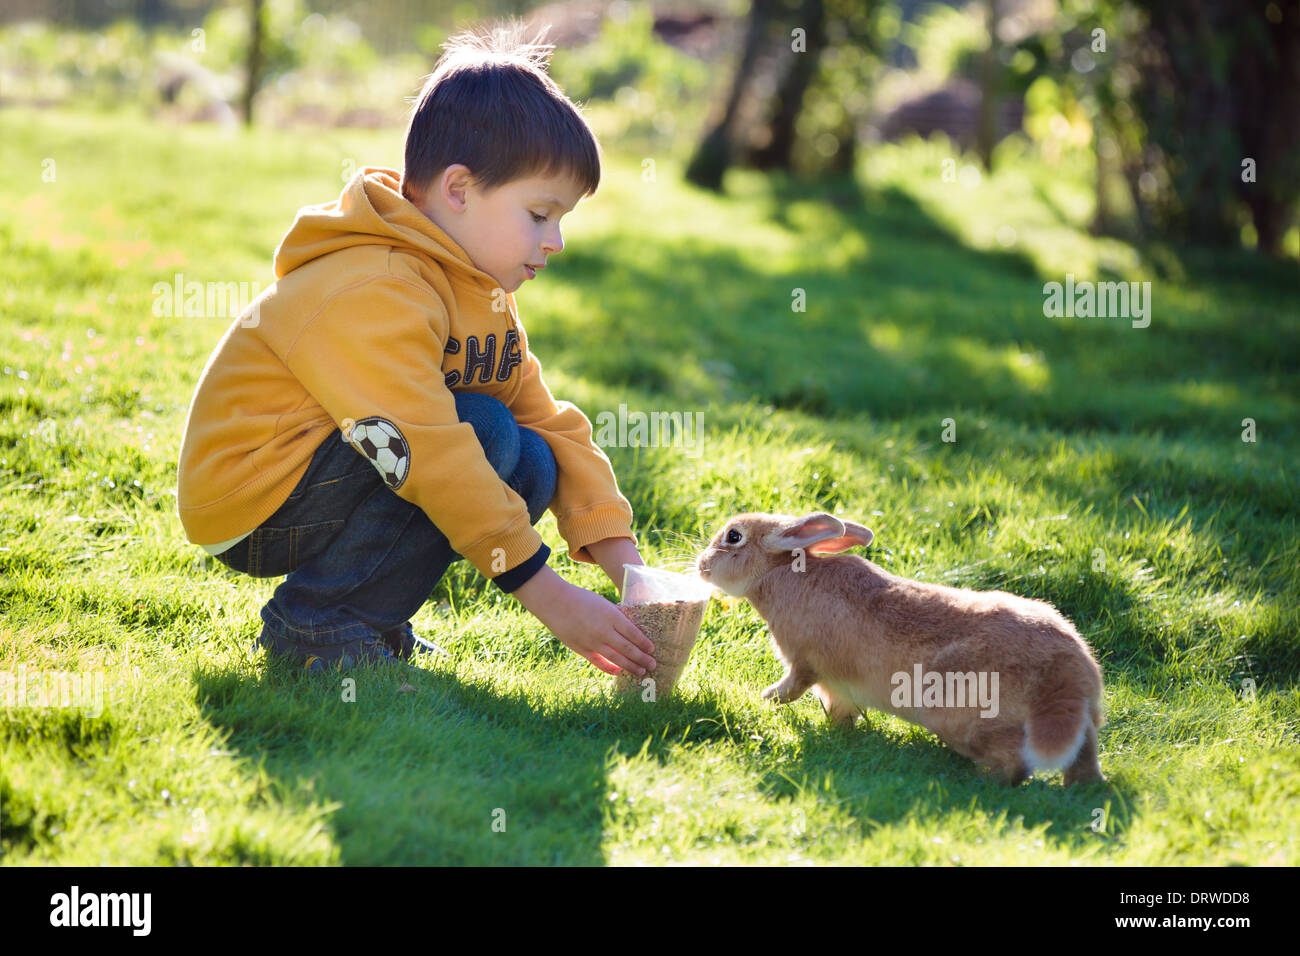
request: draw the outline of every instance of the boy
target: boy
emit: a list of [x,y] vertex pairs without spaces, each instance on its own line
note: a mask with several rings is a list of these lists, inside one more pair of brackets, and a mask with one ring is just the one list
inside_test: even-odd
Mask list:
[[609,600],[567,583],[545,564],[550,552],[533,526],[549,506],[574,560],[598,564],[620,589],[623,563],[643,564],[631,526],[631,507],[619,491],[609,460],[591,440],[591,423],[574,405],[553,400],[518,318],[513,293],[563,248],[558,220],[599,185],[599,149],[584,118],[544,71],[550,46],[522,43],[517,28],[450,40],[419,98],[406,133],[404,172],[367,166],[353,176],[335,202],[303,208],[274,255],[276,282],[229,328],[205,367],[190,406],[178,461],[178,512],[188,538],[233,569],[259,577],[287,575],[262,611],[262,646],[315,671],[439,649],[412,633],[409,621],[453,561],[463,557],[521,603],[566,645],[606,673],[653,671],[652,644]]

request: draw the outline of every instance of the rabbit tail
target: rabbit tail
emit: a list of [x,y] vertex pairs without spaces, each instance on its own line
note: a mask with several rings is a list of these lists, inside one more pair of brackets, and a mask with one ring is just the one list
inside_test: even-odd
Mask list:
[[1098,698],[1058,698],[1049,705],[1035,712],[1027,722],[1022,757],[1027,766],[1035,770],[1064,769],[1064,782],[1068,785],[1081,782],[1106,781],[1099,764],[1097,733],[1099,722],[1104,723]]
[[1085,741],[1088,730],[1094,728],[1092,717],[1092,702],[1081,697],[1055,699],[1033,712],[1026,724],[1025,742],[1022,755],[1026,765],[1035,770],[1049,770],[1062,768],[1073,763]]

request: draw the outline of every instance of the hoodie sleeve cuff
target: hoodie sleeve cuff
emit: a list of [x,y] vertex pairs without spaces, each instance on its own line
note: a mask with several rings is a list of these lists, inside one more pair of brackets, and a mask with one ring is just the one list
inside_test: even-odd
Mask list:
[[556,518],[559,532],[569,546],[569,557],[574,561],[593,564],[597,563],[587,549],[587,545],[611,538],[629,537],[636,543],[636,534],[632,531],[630,508],[621,502],[608,502],[584,512],[572,513]]
[[534,575],[544,567],[551,553],[549,547],[543,543],[533,555],[517,566],[492,578],[493,583],[499,586],[506,593],[512,592],[525,583]]

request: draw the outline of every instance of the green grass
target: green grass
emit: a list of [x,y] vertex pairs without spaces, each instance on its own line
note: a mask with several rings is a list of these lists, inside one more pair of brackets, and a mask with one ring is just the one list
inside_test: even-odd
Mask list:
[[[251,864],[499,863],[1288,864],[1300,862],[1299,573],[1293,465],[1300,447],[1300,317],[1295,266],[1162,248],[1144,251],[1086,234],[1087,193],[1061,173],[1017,157],[974,190],[941,181],[942,147],[918,143],[872,150],[857,181],[808,186],[734,173],[722,199],[680,185],[681,155],[657,155],[655,182],[642,179],[642,155],[611,153],[603,188],[567,218],[566,251],[519,295],[522,314],[553,391],[595,416],[618,408],[703,413],[704,449],[608,448],[651,563],[679,568],[731,512],[833,510],[875,529],[869,557],[898,574],[976,588],[1004,588],[1051,601],[1078,624],[1103,663],[1109,721],[1099,739],[1109,784],[1064,790],[1058,774],[1007,790],[918,728],[876,713],[850,732],[828,728],[812,696],[778,709],[757,696],[779,673],[760,619],[746,603],[714,601],[679,695],[651,706],[612,699],[608,679],[555,641],[534,618],[463,563],[454,566],[414,622],[453,654],[400,682],[374,671],[356,673],[356,702],[345,702],[339,678],[302,678],[250,651],[273,581],[239,577],[187,544],[175,513],[175,467],[186,409],[200,370],[229,320],[155,318],[152,284],[172,280],[269,282],[271,253],[299,206],[336,197],[345,163],[398,164],[401,131],[223,134],[206,127],[165,128],[132,118],[5,111],[0,188],[0,670],[103,672],[104,711],[9,709],[0,718],[0,850],[6,863]],[[1135,330],[1126,319],[1045,319],[1042,284],[1065,276],[1151,280],[1152,325]],[[600,569],[567,561],[550,515],[540,527],[565,578],[614,597]],[[1258,441],[1242,442],[1243,418],[1255,420]],[[995,241],[1002,224],[1017,230],[1012,246]]]

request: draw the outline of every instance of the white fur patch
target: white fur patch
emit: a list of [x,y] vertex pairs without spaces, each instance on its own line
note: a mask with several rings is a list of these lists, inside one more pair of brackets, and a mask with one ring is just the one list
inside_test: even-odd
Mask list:
[[1080,723],[1080,727],[1073,743],[1059,756],[1054,758],[1046,757],[1036,752],[1030,744],[1030,730],[1028,722],[1024,725],[1025,741],[1022,748],[1022,758],[1031,771],[1042,770],[1054,770],[1066,768],[1075,760],[1084,742],[1089,722],[1086,717]]

